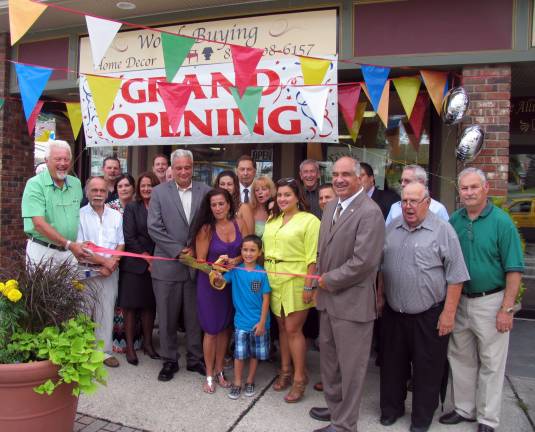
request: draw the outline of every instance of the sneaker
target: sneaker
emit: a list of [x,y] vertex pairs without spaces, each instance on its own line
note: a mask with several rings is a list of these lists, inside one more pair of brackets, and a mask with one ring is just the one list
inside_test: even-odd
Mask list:
[[239,386],[232,385],[228,394],[228,397],[231,399],[235,400],[239,398],[241,394],[241,387]]
[[255,384],[253,383],[246,383],[245,386],[245,390],[244,392],[245,396],[250,397],[254,396],[255,394]]

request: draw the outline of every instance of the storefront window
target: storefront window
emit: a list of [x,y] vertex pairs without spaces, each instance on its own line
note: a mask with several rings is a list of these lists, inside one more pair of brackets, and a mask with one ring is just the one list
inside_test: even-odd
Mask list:
[[116,156],[120,161],[122,172],[126,173],[129,172],[128,159],[128,147],[90,147],[91,160],[91,164],[90,171],[91,176],[95,176],[102,175],[102,170],[103,160],[107,157],[112,156]]

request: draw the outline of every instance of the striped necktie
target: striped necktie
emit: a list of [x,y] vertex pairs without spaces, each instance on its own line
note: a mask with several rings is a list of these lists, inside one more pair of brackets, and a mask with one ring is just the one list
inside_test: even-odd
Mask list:
[[334,226],[338,220],[342,211],[342,205],[343,204],[339,203],[338,204],[335,211],[332,222],[332,226]]

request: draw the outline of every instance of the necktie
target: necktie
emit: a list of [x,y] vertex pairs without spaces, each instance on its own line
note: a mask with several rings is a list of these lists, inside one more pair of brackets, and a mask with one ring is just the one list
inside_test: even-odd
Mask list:
[[342,206],[341,203],[338,203],[338,204],[335,211],[332,222],[332,226],[334,226],[338,220],[340,216],[342,210]]
[[243,192],[244,192],[244,201],[242,202],[246,203],[249,203],[249,191],[246,187]]

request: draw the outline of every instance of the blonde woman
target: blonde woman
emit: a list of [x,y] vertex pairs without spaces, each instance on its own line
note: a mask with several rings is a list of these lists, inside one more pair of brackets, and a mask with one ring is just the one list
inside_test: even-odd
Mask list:
[[266,222],[271,212],[273,206],[276,193],[275,183],[268,176],[260,176],[253,181],[251,199],[250,204],[253,212],[254,220],[254,230],[256,235],[261,238],[263,234]]

